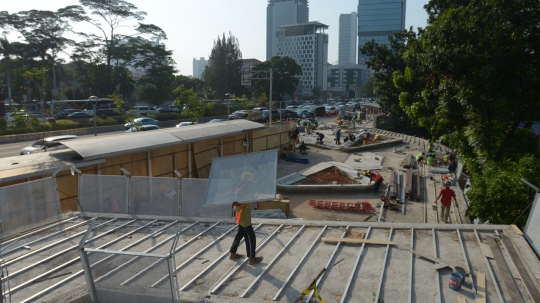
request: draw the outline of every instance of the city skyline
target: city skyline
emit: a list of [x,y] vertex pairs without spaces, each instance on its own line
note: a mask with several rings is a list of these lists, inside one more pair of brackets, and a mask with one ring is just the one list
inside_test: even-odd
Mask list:
[[[140,10],[148,13],[144,22],[154,24],[162,28],[168,34],[168,40],[161,41],[168,49],[173,50],[173,58],[176,62],[178,73],[184,75],[193,75],[193,58],[208,57],[217,37],[230,32],[239,40],[241,50],[244,59],[256,58],[262,61],[266,60],[266,25],[267,1],[235,0],[234,6],[227,2],[216,0],[203,1],[197,0],[185,0],[181,1],[161,0],[150,2],[139,0],[128,1],[132,3]],[[318,21],[328,25],[329,44],[328,61],[331,65],[337,63],[338,57],[339,18],[340,14],[357,11],[358,0],[341,0],[337,3],[325,0],[309,0],[309,15],[310,21]],[[32,9],[43,10],[55,10],[70,5],[79,5],[78,1],[72,0],[56,0],[52,3],[34,0],[28,0],[24,2],[12,2],[4,3],[1,10],[5,10],[11,13]],[[429,0],[408,0],[407,5],[405,27],[425,27],[427,15],[423,7]],[[97,32],[91,25],[74,24],[74,29],[78,31],[91,32]],[[18,34],[12,34],[9,38],[16,41]]]

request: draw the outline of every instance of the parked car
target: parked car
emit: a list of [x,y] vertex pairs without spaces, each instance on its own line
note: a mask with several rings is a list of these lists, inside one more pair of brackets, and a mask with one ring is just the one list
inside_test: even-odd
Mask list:
[[177,125],[176,126],[177,128],[185,126],[194,125],[198,124],[196,123],[198,122],[182,122]]
[[178,113],[181,111],[178,108],[174,107],[160,107],[162,108],[158,108],[157,111],[159,113]]
[[80,112],[80,110],[76,109],[65,109],[63,110],[62,110],[53,116],[54,117],[49,120],[56,120],[67,119],[68,115],[75,112]]
[[264,110],[268,110],[268,108],[264,107],[257,107],[253,109],[253,111],[257,111],[262,112]]
[[124,129],[128,130],[138,124],[139,125],[159,125],[159,121],[154,119],[145,117],[140,117],[142,118],[137,118],[132,121],[134,122],[129,122],[124,125]]
[[100,117],[117,116],[119,115],[115,108],[100,108],[102,109],[97,109],[96,114]]
[[219,122],[228,121],[225,119],[213,119],[207,122],[208,123],[215,123]]
[[325,109],[326,114],[328,114],[335,115],[336,113],[336,107],[332,106],[326,106]]
[[321,116],[326,114],[326,112],[325,107],[321,106],[313,106],[309,108],[308,111],[312,117],[313,113],[315,113],[316,116]]
[[9,123],[13,123],[15,121],[15,117],[17,116],[21,116],[25,118],[27,120],[31,120],[35,117],[39,122],[45,122],[49,120],[49,117],[45,117],[42,115],[37,113],[17,112],[10,112],[12,113],[7,113],[4,115],[4,119]]
[[294,111],[298,110],[298,106],[294,105],[289,105],[291,106],[286,106],[286,107],[285,109],[289,110]]
[[[280,118],[278,110],[274,109],[272,111],[272,121],[276,121],[280,120]],[[268,110],[263,110],[262,113],[262,121],[265,122],[269,119],[270,111]]]
[[25,155],[40,152],[57,150],[67,148],[67,147],[61,144],[61,141],[76,139],[79,137],[75,135],[65,135],[63,136],[48,137],[37,141],[31,145],[26,147],[21,150],[20,155]]
[[247,115],[247,111],[245,110],[238,110],[229,115],[229,120],[238,119],[246,119]]
[[303,109],[300,110],[296,112],[297,117],[303,117],[305,114],[305,116],[309,116],[310,114],[311,113],[307,110]]
[[133,109],[136,114],[144,115],[149,114],[155,114],[159,112],[156,109],[156,108],[148,106],[137,106],[133,107]]
[[282,120],[283,119],[290,118],[297,118],[297,111],[294,110],[284,109],[280,111]]
[[65,118],[72,120],[88,119],[93,118],[93,115],[88,114],[84,112],[74,112],[70,114]]
[[142,125],[138,127],[132,127],[125,131],[129,133],[130,132],[144,131],[148,131],[153,130],[160,129],[158,125],[154,125],[148,124],[150,125]]

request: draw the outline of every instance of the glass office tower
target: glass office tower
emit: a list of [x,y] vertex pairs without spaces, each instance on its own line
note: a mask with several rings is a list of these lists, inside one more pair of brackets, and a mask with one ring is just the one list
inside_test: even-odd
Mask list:
[[[406,0],[359,0],[358,9],[358,45],[359,49],[363,47],[366,42],[373,40],[379,44],[388,44],[388,36],[405,28]],[[358,59],[359,63],[363,63],[368,59],[359,52],[358,55]]]
[[358,30],[357,20],[358,20],[356,12],[353,12],[349,14],[341,14],[339,20],[339,43],[338,60],[339,64],[351,63],[354,64],[356,63],[357,46]]
[[276,34],[282,25],[289,25],[308,22],[309,16],[308,0],[269,0],[267,8],[267,30],[266,61],[277,54],[276,44]]

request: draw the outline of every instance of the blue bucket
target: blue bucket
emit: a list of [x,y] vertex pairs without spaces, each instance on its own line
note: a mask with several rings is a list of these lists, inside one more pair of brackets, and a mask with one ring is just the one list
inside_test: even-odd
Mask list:
[[456,266],[455,269],[454,273],[456,273],[462,277],[462,281],[461,282],[462,284],[465,283],[466,276],[466,272],[464,268]]
[[453,271],[450,275],[449,284],[449,288],[453,289],[454,290],[460,290],[462,283],[462,277],[458,274],[454,272]]

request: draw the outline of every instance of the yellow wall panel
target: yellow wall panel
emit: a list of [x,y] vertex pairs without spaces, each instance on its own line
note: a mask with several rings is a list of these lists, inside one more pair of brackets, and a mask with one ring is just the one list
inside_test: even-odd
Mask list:
[[153,158],[151,164],[152,172],[152,176],[156,176],[161,175],[168,173],[172,173],[173,171],[173,158],[172,153],[171,155],[167,155],[159,157]]
[[174,153],[178,152],[187,151],[188,147],[187,148],[187,144],[183,144],[181,145],[177,145],[172,147]]
[[77,198],[70,198],[66,199],[60,200],[61,212],[74,211],[78,211],[78,202]]
[[131,157],[130,155],[126,155],[124,156],[120,156],[111,158],[107,158],[105,162],[100,164],[102,168],[106,167],[115,166],[119,165],[123,163],[131,162]]
[[148,176],[148,162],[145,158],[145,160],[135,161],[131,163],[131,171],[132,176]]
[[174,168],[176,169],[180,169],[187,168],[188,166],[188,155],[187,150],[183,152],[178,152],[174,154]]
[[131,159],[131,162],[136,161],[144,160],[148,158],[148,153],[146,152],[138,152],[140,153],[135,153],[130,155]]
[[121,175],[121,169],[120,171],[121,165],[115,165],[113,166],[105,167],[104,169],[102,166],[101,173],[103,175]]
[[173,148],[171,147],[166,147],[168,148],[163,148],[155,150],[150,151],[152,159],[153,158],[158,157],[165,155],[172,154],[173,152]]

